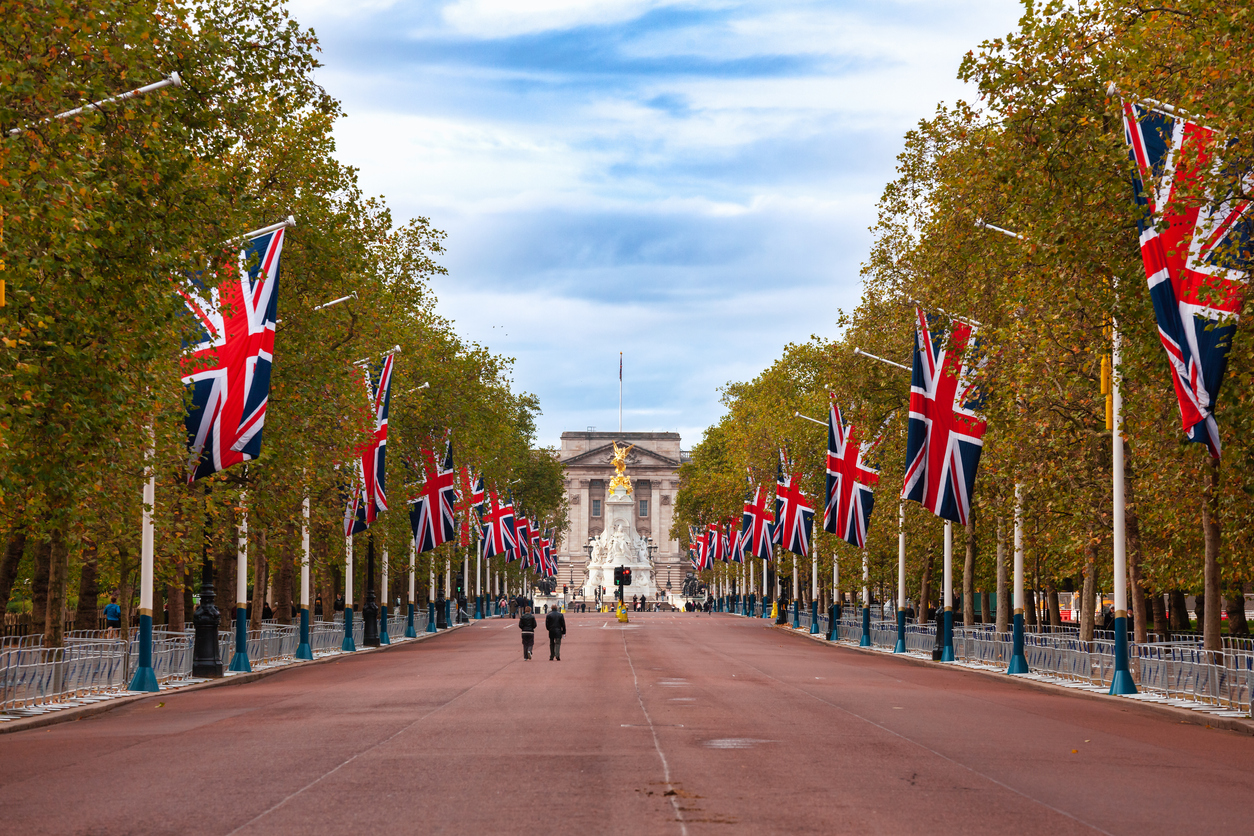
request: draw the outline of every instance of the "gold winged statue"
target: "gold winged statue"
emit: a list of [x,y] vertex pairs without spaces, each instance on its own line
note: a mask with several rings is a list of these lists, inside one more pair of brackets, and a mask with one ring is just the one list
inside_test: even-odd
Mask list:
[[611,492],[618,487],[622,486],[627,494],[633,493],[631,481],[625,474],[627,454],[633,449],[635,445],[620,446],[616,440],[612,444],[614,451],[612,461],[616,470],[616,475],[610,480],[610,488]]

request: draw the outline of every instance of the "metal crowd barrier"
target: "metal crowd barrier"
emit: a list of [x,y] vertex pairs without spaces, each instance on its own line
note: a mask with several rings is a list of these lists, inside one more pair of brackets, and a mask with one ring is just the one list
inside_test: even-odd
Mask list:
[[[1179,635],[1171,642],[1129,643],[1130,669],[1140,690],[1172,699],[1197,702],[1249,714],[1254,686],[1254,638],[1225,637],[1223,651],[1213,652],[1202,649],[1199,636]],[[1110,686],[1114,666],[1114,632],[1097,630],[1093,641],[1081,641],[1077,627],[1043,625],[1044,629],[1024,632],[1025,657],[1031,670],[1099,687]],[[1013,653],[1013,634],[996,632],[993,625],[954,628],[955,659],[1005,670]],[[931,655],[936,639],[936,622],[922,624],[908,618],[905,633],[906,652]],[[856,606],[845,606],[836,629],[838,640],[858,644],[862,635],[861,609]],[[897,627],[894,620],[871,618],[870,637],[872,646],[889,649],[896,647]],[[803,630],[809,631],[810,614],[804,610],[798,618]],[[820,614],[821,635],[828,636],[828,617]]]

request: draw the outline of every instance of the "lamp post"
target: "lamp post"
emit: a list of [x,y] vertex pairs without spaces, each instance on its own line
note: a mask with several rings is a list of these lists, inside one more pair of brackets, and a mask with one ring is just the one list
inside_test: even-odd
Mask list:
[[407,622],[405,638],[416,638],[415,621],[416,571],[416,545],[412,537],[410,543],[409,566],[409,576]]
[[223,667],[218,656],[218,635],[219,613],[215,605],[214,575],[212,561],[209,551],[209,542],[211,534],[211,518],[206,507],[202,548],[202,579],[199,603],[194,612],[193,619],[195,631],[192,671],[193,677],[210,678],[219,678],[223,676]]

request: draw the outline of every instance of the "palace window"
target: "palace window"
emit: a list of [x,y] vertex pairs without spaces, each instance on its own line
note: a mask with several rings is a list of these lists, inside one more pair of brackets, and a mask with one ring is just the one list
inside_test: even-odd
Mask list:
[[591,517],[601,517],[601,499],[591,499]]
[[639,502],[639,516],[646,519],[649,515],[649,501],[642,498]]

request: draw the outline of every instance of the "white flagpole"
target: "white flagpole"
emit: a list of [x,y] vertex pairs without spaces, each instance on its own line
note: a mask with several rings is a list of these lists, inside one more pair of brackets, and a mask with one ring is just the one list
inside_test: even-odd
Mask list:
[[623,374],[623,369],[622,365],[623,361],[623,354],[620,350],[620,372],[619,376],[620,380],[619,391],[619,432],[622,433],[622,406],[623,400],[622,396]]
[[[89,110],[98,110],[104,105],[129,99],[170,86],[181,86],[181,79],[178,73],[173,73],[166,79],[82,106],[47,117],[36,124],[46,123],[56,119],[65,119],[79,114]],[[18,127],[12,129],[8,132],[11,137],[17,135],[27,128]]]
[[943,624],[944,642],[941,661],[955,661],[952,646],[953,601],[952,578],[953,529],[951,520],[945,520],[944,525],[943,593]]
[[233,672],[251,672],[251,667],[247,652],[247,591],[248,569],[248,530],[247,493],[240,497],[240,517],[237,527],[236,583],[235,596],[235,651],[227,669]]
[[312,614],[310,607],[310,532],[309,528],[310,514],[310,500],[307,494],[302,501],[302,553],[301,576],[300,642],[294,658],[311,660],[313,658],[310,640],[310,622]]
[[897,617],[898,633],[894,653],[902,653],[906,652],[904,637],[905,633],[906,585],[906,544],[905,521],[905,506],[904,501],[899,501],[898,574]]
[[[129,685],[129,691],[157,692],[159,688],[153,666],[153,637],[154,575],[154,537],[153,514],[155,507],[155,425],[150,423],[148,428],[149,434],[149,446],[146,451],[144,471],[147,477],[142,490],[140,598],[139,617],[139,650],[136,671]],[[122,624],[121,636],[129,640],[130,624]],[[177,625],[181,631],[183,625]]]

